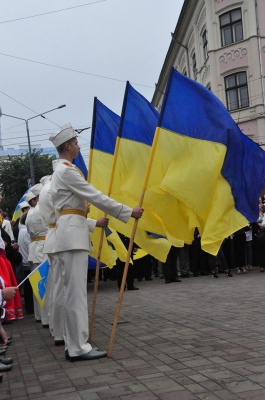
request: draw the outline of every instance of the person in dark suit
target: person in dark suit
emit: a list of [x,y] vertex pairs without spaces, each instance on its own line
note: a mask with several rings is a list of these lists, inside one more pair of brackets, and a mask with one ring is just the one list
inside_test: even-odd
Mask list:
[[[134,285],[134,265],[130,263],[129,265],[128,272],[126,280],[127,288],[129,290],[136,290],[140,289],[136,287]],[[125,264],[126,263],[122,261],[118,258],[116,262],[116,272],[118,288],[120,289],[122,281]],[[118,233],[124,245],[128,250],[129,247],[130,239],[122,234]],[[132,251],[131,258],[133,261],[133,253]]]

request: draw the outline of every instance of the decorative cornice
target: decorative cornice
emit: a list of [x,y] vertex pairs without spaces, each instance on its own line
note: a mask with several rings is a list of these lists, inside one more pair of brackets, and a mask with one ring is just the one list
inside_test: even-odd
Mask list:
[[[239,49],[235,49],[228,52],[224,52],[219,58],[220,63],[226,63],[232,60],[233,61],[237,58],[241,58],[247,55],[247,48],[237,48]],[[265,45],[264,48],[265,50]]]

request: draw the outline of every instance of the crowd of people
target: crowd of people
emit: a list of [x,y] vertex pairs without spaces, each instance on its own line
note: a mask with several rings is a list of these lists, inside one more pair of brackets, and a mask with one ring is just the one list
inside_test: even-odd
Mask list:
[[[7,335],[3,326],[23,317],[21,298],[23,296],[24,312],[34,315],[35,321],[42,324],[43,328],[49,329],[56,346],[64,346],[66,360],[74,361],[98,359],[107,355],[105,351],[94,349],[88,341],[88,325],[87,282],[93,282],[94,271],[88,268],[88,252],[91,248],[89,233],[98,227],[103,228],[108,225],[108,217],[103,217],[97,220],[88,218],[89,204],[93,204],[104,212],[126,223],[130,217],[140,219],[144,211],[141,207],[130,208],[111,199],[89,185],[80,172],[72,163],[74,158],[78,155],[79,147],[75,130],[69,123],[49,138],[58,151],[59,158],[53,163],[53,174],[42,178],[40,182],[30,188],[24,197],[24,201],[19,204],[22,214],[17,220],[11,222],[5,212],[1,212],[0,259],[0,308],[1,312],[0,339],[0,373],[12,369],[12,359],[3,357],[8,347],[12,342],[12,338]],[[193,243],[189,245],[185,244],[182,248],[172,247],[164,264],[159,262],[148,254],[140,258],[135,257],[140,250],[135,246],[131,258],[135,261],[130,265],[126,285],[127,290],[139,290],[134,281],[151,281],[155,277],[164,279],[166,284],[180,282],[184,278],[197,277],[201,275],[207,275],[218,278],[220,272],[231,278],[233,269],[237,274],[246,274],[253,269],[253,265],[258,266],[261,272],[265,271],[264,247],[265,243],[265,227],[264,204],[260,197],[259,206],[259,218],[256,222],[247,226],[224,240],[216,257],[204,252],[201,248],[200,232],[195,228]],[[49,260],[50,267],[46,290],[44,306],[40,306],[27,279],[18,290],[18,284],[46,259]],[[120,289],[124,263],[118,259],[116,265],[113,269],[104,268],[99,275],[103,281],[116,280]],[[121,237],[127,247],[129,238]]]

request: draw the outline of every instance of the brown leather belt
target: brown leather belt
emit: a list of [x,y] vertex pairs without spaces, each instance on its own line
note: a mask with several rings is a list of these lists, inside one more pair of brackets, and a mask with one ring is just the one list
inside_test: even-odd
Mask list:
[[45,240],[45,236],[40,236],[36,238],[32,238],[31,241],[32,242],[41,241]]
[[64,209],[59,212],[60,216],[65,215],[73,214],[82,216],[86,218],[86,212],[78,209]]
[[51,229],[56,227],[56,223],[52,223],[54,224],[50,224],[47,226]]

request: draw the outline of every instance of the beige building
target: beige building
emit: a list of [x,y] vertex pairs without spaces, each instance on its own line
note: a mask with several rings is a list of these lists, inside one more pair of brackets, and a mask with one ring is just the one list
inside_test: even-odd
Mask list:
[[243,133],[265,148],[265,84],[264,80],[265,62],[265,0],[185,0],[164,62],[152,101],[153,105],[160,110],[170,67],[172,66],[180,72],[199,82],[212,91],[224,104]]

